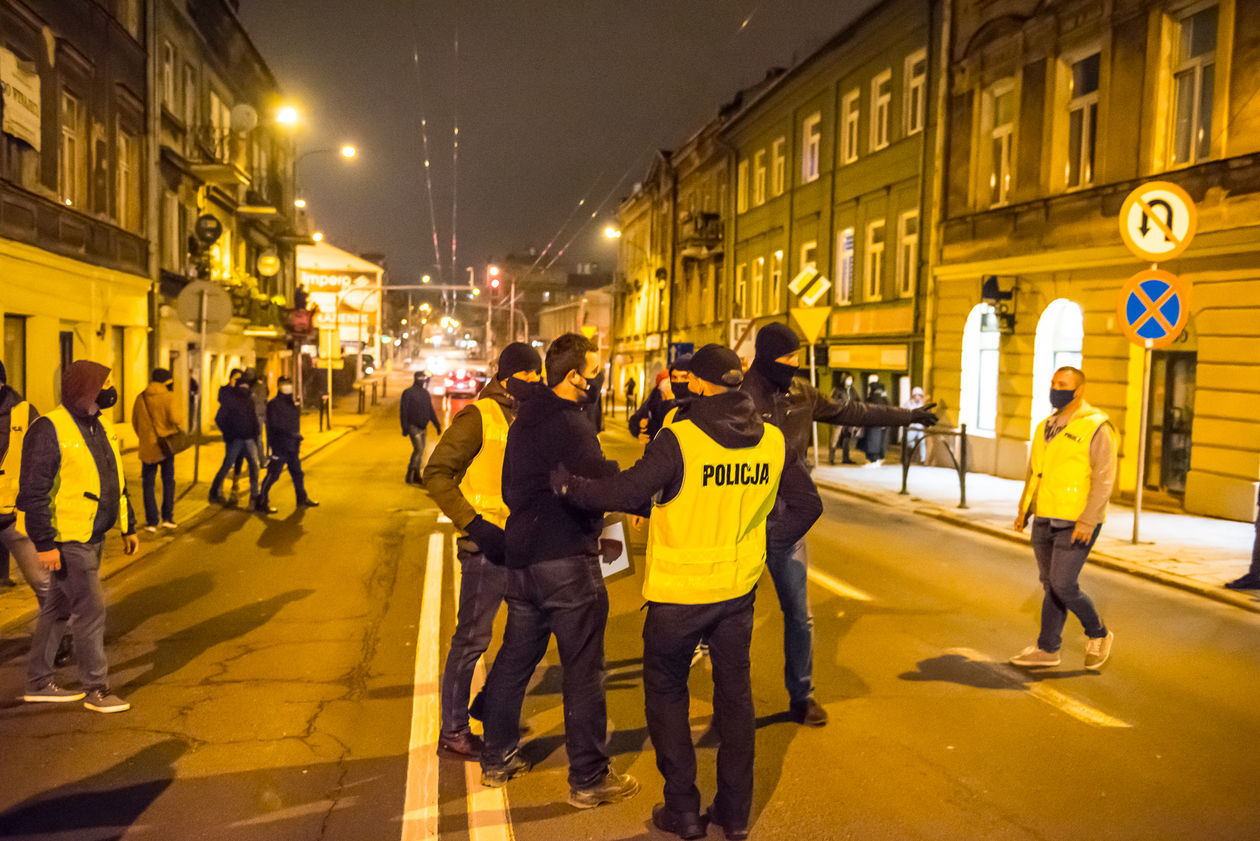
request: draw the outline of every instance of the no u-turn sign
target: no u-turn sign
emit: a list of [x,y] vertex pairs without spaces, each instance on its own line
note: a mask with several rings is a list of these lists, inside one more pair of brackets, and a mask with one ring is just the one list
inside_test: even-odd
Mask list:
[[1122,204],[1119,220],[1121,236],[1127,247],[1140,259],[1155,263],[1172,259],[1182,253],[1193,238],[1197,228],[1197,213],[1192,198],[1179,186],[1165,180],[1144,184],[1131,192]]

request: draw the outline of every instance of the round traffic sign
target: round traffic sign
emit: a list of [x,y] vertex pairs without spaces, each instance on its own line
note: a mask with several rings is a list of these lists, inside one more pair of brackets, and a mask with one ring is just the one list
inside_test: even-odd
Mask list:
[[1189,295],[1187,287],[1177,276],[1163,270],[1146,270],[1136,274],[1125,283],[1119,297],[1117,310],[1122,331],[1131,342],[1143,348],[1152,349],[1162,348],[1172,343],[1184,329],[1189,315]]
[[176,309],[181,321],[192,330],[200,332],[202,317],[205,322],[205,333],[215,333],[221,331],[232,319],[232,303],[229,295],[218,283],[202,280],[196,280],[189,283],[178,295],[176,301]]
[[216,242],[222,234],[223,226],[219,219],[211,214],[207,213],[199,216],[196,220],[194,226],[194,234],[199,242],[208,247]]
[[1173,259],[1184,251],[1193,238],[1197,228],[1197,212],[1192,199],[1181,187],[1170,182],[1157,181],[1141,185],[1130,193],[1123,202],[1119,217],[1120,232],[1123,240],[1132,253],[1140,259],[1155,262]]

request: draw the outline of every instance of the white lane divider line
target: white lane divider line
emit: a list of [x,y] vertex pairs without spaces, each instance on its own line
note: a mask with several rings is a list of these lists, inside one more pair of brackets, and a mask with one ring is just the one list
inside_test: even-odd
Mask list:
[[[487,788],[480,784],[480,765],[476,762],[465,762],[465,770],[470,841],[513,841],[515,837],[510,822],[505,788]],[[486,677],[484,654],[477,662],[469,698],[475,697]],[[461,565],[457,561],[454,565],[454,604],[457,615],[459,606],[461,574]]]
[[840,596],[858,601],[869,602],[874,600],[871,595],[817,569],[810,566],[807,572],[808,578],[817,584]]
[[951,648],[947,653],[965,657],[1016,688],[1021,689],[1037,699],[1078,720],[1096,727],[1115,728],[1132,728],[1131,724],[1094,708],[1037,680],[1028,681],[1029,674],[1013,666],[991,660],[975,650],[964,648]]
[[439,724],[438,685],[438,634],[441,609],[441,592],[444,537],[439,531],[430,535],[416,648],[413,704],[401,841],[421,841],[438,838],[438,758],[436,752]]

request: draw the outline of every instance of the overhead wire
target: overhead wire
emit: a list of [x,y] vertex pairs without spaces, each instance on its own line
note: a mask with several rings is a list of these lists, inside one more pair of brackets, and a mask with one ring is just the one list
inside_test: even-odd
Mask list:
[[573,219],[585,204],[600,182],[607,171],[606,167],[599,174],[583,196],[572,209],[559,228],[552,236],[544,248],[526,273],[527,276],[533,272],[550,251],[555,242],[563,233]]
[[413,18],[413,62],[415,75],[417,102],[421,130],[424,177],[431,225],[434,253],[434,266],[440,284],[444,283],[444,271],[441,257],[434,199],[426,117],[424,109],[423,84],[419,58],[419,33],[415,18]]
[[640,166],[640,161],[636,159],[627,169],[609,191],[600,203],[583,222],[564,245],[546,266],[544,270],[549,270],[563,255],[567,249],[592,220],[596,219],[608,202],[615,194],[627,177]]
[[455,30],[454,41],[454,55],[453,112],[452,185],[451,234],[451,275],[453,284],[458,278],[457,245],[458,170],[459,145],[459,31],[457,23]]

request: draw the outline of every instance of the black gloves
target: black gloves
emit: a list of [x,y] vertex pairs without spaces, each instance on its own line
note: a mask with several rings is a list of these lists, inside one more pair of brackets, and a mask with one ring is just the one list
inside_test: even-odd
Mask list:
[[561,463],[551,471],[549,479],[551,489],[559,498],[565,498],[570,483],[574,475]]
[[466,533],[474,540],[481,551],[490,562],[501,566],[505,564],[506,542],[504,530],[482,518],[479,514],[468,525],[465,529]]
[[910,419],[909,423],[922,425],[926,428],[935,426],[938,422],[938,415],[932,411],[937,404],[934,402],[918,408],[911,410]]

